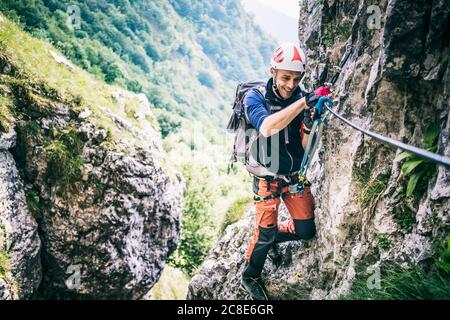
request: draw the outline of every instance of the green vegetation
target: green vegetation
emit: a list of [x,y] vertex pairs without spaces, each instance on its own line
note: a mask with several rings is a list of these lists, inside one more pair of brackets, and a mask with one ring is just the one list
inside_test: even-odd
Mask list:
[[424,271],[419,265],[408,269],[392,264],[386,264],[381,267],[381,275],[380,279],[381,285],[381,289],[368,289],[367,281],[370,276],[357,278],[354,282],[348,295],[340,298],[347,300],[434,300],[449,299],[450,295],[450,277],[437,270],[433,270],[428,272]]
[[14,122],[14,118],[11,112],[11,101],[8,97],[4,97],[0,96],[0,132],[6,132],[13,126]]
[[246,211],[247,210],[249,209],[249,205],[252,203],[253,199],[251,196],[246,196],[244,197],[238,198],[230,207],[225,214],[225,215],[220,227],[220,233],[223,233],[225,231],[226,227],[236,222],[242,218]]
[[[183,169],[182,173],[186,180],[186,187],[184,195],[183,222],[183,227],[181,235],[181,240],[176,252],[172,256],[170,261],[173,266],[181,269],[190,276],[192,276],[206,256],[213,244],[214,234],[214,221],[211,212],[211,205],[213,194],[211,189],[210,178],[211,175],[206,168],[199,165],[186,164]],[[202,181],[201,185],[197,181]]]
[[73,1],[69,4],[80,8],[79,28],[71,28],[70,18],[78,18],[68,10],[69,3],[53,0],[40,1],[22,0],[5,0],[0,3],[0,11],[21,25],[34,36],[50,42],[74,63],[100,79],[135,92],[143,92],[154,107],[207,123],[213,121],[215,125],[222,125],[226,114],[217,106],[228,103],[236,84],[229,80],[239,81],[266,75],[266,64],[275,45],[263,33],[244,12],[239,2],[216,3],[205,0],[162,1],[128,0],[103,1]]
[[361,206],[365,207],[369,206],[372,202],[375,199],[383,192],[386,187],[389,180],[389,175],[378,175],[374,177],[371,177],[371,171],[366,168],[361,168],[354,166],[353,169],[353,173],[356,180],[360,189],[360,194]]
[[406,203],[402,203],[400,204],[394,208],[394,221],[400,226],[403,231],[409,232],[413,226],[416,222],[416,216],[415,212],[408,207]]
[[9,257],[6,251],[2,250],[0,250],[0,278],[4,278],[6,274],[6,273],[10,271],[10,266]]
[[[2,248],[0,248],[0,278],[6,277],[5,276],[5,275],[10,269],[10,264],[8,255],[6,251]],[[5,227],[0,221],[0,242],[3,242],[5,237]]]
[[447,243],[439,247],[438,252],[438,258],[435,258],[435,262],[440,269],[444,271],[447,275],[450,275],[450,236],[447,240]]
[[350,300],[424,300],[448,300],[450,296],[450,238],[448,238],[446,244],[440,247],[437,253],[437,258],[434,258],[435,264],[430,266],[426,269],[416,265],[406,268],[390,262],[386,262],[380,266],[380,288],[369,288],[368,283],[376,274],[357,275],[348,294],[341,297],[341,299]]
[[29,189],[25,191],[26,197],[27,206],[31,214],[36,218],[42,217],[41,216],[42,212],[40,200],[38,193],[33,189]]
[[74,190],[76,182],[81,181],[81,171],[84,163],[81,157],[83,143],[80,138],[80,135],[75,128],[69,128],[56,133],[54,139],[45,147],[47,158],[47,169],[46,174],[48,179],[54,184],[60,186],[62,193],[70,190]]
[[167,113],[162,113],[157,116],[157,120],[159,125],[162,138],[166,138],[170,133],[176,133],[181,126],[182,123],[180,118],[175,115],[174,115]]
[[249,80],[259,74],[264,76],[268,59],[275,48],[275,44],[272,44],[268,37],[255,25],[245,13],[244,9],[239,1],[228,1],[221,3],[205,0],[170,0],[171,4],[178,14],[189,22],[195,31],[196,39],[201,46],[203,50],[215,65],[224,78],[230,80]]
[[[429,180],[436,174],[436,164],[432,161],[421,158],[409,152],[403,152],[396,157],[396,161],[407,159],[402,166],[402,172],[405,177],[409,177],[409,179],[406,190],[406,196],[410,197],[414,194],[421,196],[426,190]],[[437,152],[437,144],[439,133],[439,127],[435,124],[431,124],[426,130],[422,144],[423,148],[431,152]]]
[[158,300],[185,300],[188,292],[188,287],[189,281],[187,277],[179,270],[167,265],[164,269],[158,282],[151,290],[150,293],[151,299]]
[[380,249],[385,250],[389,249],[391,244],[389,240],[386,236],[379,236],[377,240],[378,246]]
[[334,19],[327,23],[324,23],[322,27],[323,37],[322,37],[324,45],[328,48],[333,47],[334,43],[339,42],[344,42],[351,36],[352,26],[352,21],[347,20]]

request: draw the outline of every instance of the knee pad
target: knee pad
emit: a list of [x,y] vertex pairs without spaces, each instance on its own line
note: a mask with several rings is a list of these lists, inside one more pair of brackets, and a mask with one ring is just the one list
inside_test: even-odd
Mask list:
[[260,241],[269,242],[274,242],[278,231],[276,226],[272,228],[264,228],[260,226],[259,229],[259,239]]
[[295,230],[296,236],[303,240],[308,240],[314,237],[316,233],[316,231],[314,219],[310,219],[306,220],[294,220]]

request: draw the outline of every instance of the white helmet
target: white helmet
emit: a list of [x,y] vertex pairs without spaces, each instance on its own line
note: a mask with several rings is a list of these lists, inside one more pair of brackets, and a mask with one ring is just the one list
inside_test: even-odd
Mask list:
[[306,56],[303,50],[299,46],[289,42],[285,42],[277,48],[272,56],[271,61],[271,67],[277,70],[281,69],[284,70],[296,71],[301,72],[305,72],[306,66]]

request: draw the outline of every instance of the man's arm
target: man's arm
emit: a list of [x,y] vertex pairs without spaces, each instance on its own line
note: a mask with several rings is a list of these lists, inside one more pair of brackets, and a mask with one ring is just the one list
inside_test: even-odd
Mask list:
[[268,137],[272,135],[277,133],[289,125],[290,122],[299,114],[304,110],[308,108],[305,98],[303,98],[296,101],[287,107],[265,118],[263,121],[259,131],[264,137]]

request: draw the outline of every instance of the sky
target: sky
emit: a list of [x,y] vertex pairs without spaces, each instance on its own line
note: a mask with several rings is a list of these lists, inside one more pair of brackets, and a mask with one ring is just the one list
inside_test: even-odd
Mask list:
[[299,13],[299,0],[257,0],[267,6],[269,6],[277,10],[282,12],[287,15],[295,18],[298,19]]

